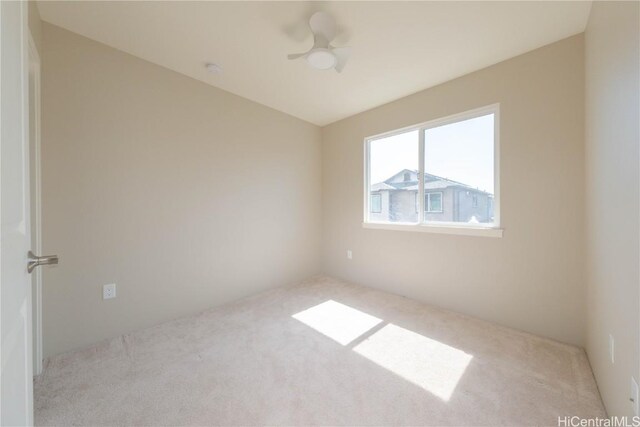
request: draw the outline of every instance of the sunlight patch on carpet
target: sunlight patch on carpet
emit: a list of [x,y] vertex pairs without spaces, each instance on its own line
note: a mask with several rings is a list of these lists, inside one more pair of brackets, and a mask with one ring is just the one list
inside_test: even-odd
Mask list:
[[388,324],[361,343],[354,347],[354,351],[390,371],[412,383],[430,392],[443,400],[448,401],[470,362],[473,356],[455,348],[395,325]]
[[358,310],[332,300],[329,300],[325,302],[295,314],[292,317],[328,337],[343,345],[348,344],[377,325],[382,322],[382,320]]

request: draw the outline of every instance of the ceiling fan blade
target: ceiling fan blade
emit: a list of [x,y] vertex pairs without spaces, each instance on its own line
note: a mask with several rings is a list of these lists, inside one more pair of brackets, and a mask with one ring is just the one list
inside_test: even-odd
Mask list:
[[332,47],[331,50],[335,55],[337,59],[337,64],[336,62],[335,70],[340,73],[344,68],[350,56],[351,51],[351,47]]
[[332,41],[336,35],[337,30],[335,22],[332,16],[325,12],[316,12],[310,17],[309,25],[314,35],[319,35],[323,37],[328,42]]
[[293,60],[298,58],[306,56],[309,52],[306,52],[304,53],[290,54],[287,56],[289,60]]

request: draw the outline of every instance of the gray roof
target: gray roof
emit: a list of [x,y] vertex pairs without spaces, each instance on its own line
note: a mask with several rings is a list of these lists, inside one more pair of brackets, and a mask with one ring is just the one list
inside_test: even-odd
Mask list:
[[[458,184],[453,184],[449,181],[445,180],[438,180],[436,181],[431,181],[425,182],[424,186],[425,190],[438,189],[443,189],[454,186],[461,186]],[[400,187],[384,188],[387,189],[394,189],[411,190],[418,191],[418,185],[416,184],[404,187]],[[380,184],[375,184],[372,188],[373,191],[377,190],[376,186]]]
[[397,188],[384,182],[380,182],[382,183],[373,184],[371,187],[372,192],[373,191],[386,190],[392,190],[397,189]]
[[[407,172],[418,173],[414,170],[404,169],[390,177],[385,181],[374,184],[371,187],[371,191],[391,190],[418,191],[418,181],[413,181],[391,182],[394,178],[403,173]],[[461,187],[478,192],[491,195],[491,193],[472,187],[466,184],[431,174],[425,174],[425,181],[424,186],[425,190],[441,189],[445,189],[449,187]]]

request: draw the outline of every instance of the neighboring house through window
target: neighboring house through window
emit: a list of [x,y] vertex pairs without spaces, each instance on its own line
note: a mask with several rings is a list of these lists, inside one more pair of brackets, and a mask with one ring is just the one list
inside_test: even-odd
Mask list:
[[[495,105],[366,139],[365,144],[366,192],[365,223],[394,224],[405,226],[430,225],[497,229],[499,225],[498,158],[497,148],[498,132],[498,106]],[[424,200],[424,206],[420,207],[419,200]]]
[[439,213],[443,211],[442,203],[442,199],[443,193],[441,192],[435,192],[433,193],[427,193],[425,196],[425,208],[426,212],[434,213],[435,212]]
[[371,212],[374,213],[381,213],[382,209],[381,196],[380,194],[375,194],[371,195]]

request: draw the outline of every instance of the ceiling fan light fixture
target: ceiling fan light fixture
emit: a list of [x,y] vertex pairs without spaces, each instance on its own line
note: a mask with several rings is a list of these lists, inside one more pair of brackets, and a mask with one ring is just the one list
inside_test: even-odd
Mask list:
[[337,58],[335,54],[328,49],[322,48],[316,48],[311,51],[306,57],[307,62],[312,68],[320,70],[326,70],[331,69],[335,67],[337,63]]
[[337,47],[330,44],[336,35],[336,27],[334,19],[327,12],[316,12],[311,17],[309,21],[309,25],[314,37],[314,43],[312,47],[309,51],[301,53],[296,53],[287,55],[289,60],[295,60],[300,58],[304,58],[310,67],[316,70],[326,70],[333,69],[339,73],[343,70],[350,56],[350,47]]

